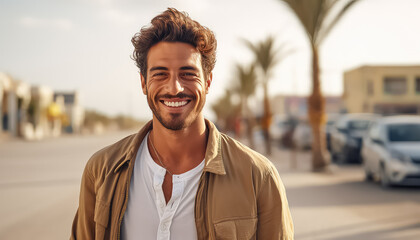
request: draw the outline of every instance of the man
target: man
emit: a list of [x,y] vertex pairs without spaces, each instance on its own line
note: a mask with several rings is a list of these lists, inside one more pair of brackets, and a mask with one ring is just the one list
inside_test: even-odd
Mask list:
[[101,150],[93,155],[87,164],[82,179],[79,207],[74,220],[71,239],[272,239],[293,239],[293,226],[283,185],[275,168],[267,159],[227,136],[218,132],[213,123],[203,118],[202,110],[212,81],[212,72],[215,62],[216,40],[212,32],[191,19],[186,14],[171,8],[152,19],[150,26],[144,28],[131,39],[135,48],[133,56],[140,70],[143,93],[147,96],[148,103],[153,113],[153,120],[147,124],[137,133]]

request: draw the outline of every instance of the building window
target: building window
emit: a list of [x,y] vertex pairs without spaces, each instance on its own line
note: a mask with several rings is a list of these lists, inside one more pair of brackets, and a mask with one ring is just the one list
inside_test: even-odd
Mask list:
[[405,77],[385,77],[384,80],[384,91],[386,94],[397,95],[401,95],[406,93],[407,91],[407,81]]
[[415,85],[416,88],[416,93],[419,93],[420,95],[420,77],[416,77],[416,84],[415,82],[416,86]]

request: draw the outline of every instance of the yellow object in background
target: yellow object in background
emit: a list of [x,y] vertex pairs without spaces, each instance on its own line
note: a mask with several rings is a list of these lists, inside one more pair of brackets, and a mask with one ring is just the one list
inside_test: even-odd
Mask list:
[[52,118],[56,118],[61,116],[62,113],[61,108],[57,103],[54,103],[50,104],[47,111],[48,117]]

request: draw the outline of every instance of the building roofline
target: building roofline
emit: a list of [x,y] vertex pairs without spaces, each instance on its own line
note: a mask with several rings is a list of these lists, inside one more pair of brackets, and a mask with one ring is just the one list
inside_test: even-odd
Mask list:
[[364,65],[360,65],[356,67],[350,68],[349,69],[344,71],[344,73],[350,72],[356,70],[367,68],[420,68],[420,64],[397,64],[393,65],[389,64],[385,65],[374,65],[366,64]]
[[[295,94],[297,95],[289,94],[276,94],[271,96],[271,98],[280,97],[285,97],[283,98],[292,97],[299,97],[306,98],[310,96],[312,94],[310,93],[306,94]],[[342,94],[325,94],[324,92],[323,96],[324,98],[327,97],[331,97],[335,98],[333,97],[341,98],[342,96]]]

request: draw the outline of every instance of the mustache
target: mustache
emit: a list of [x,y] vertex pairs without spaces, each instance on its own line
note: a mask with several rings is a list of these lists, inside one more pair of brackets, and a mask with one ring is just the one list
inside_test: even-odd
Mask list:
[[158,95],[157,98],[165,98],[169,99],[174,98],[190,98],[194,99],[195,97],[192,95],[187,94],[183,93],[179,93],[175,95],[167,94]]

